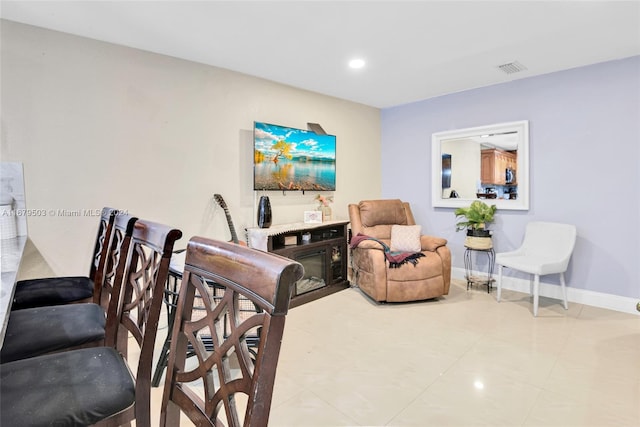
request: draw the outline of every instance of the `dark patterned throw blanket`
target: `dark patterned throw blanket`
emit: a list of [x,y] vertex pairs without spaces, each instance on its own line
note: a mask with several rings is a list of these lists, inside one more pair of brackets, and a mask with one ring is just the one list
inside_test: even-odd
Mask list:
[[352,237],[350,242],[350,246],[352,249],[357,247],[360,242],[364,240],[371,240],[380,244],[384,251],[385,256],[389,263],[389,268],[397,268],[408,262],[415,266],[418,262],[418,259],[425,256],[422,252],[403,252],[391,251],[390,247],[381,241],[375,238],[359,233],[357,235]]

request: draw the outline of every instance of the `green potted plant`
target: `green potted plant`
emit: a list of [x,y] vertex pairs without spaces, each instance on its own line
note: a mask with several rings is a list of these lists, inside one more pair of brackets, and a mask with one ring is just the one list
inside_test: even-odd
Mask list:
[[491,233],[487,228],[487,224],[493,222],[495,214],[497,209],[496,205],[488,205],[480,200],[472,201],[471,206],[456,209],[454,212],[458,221],[456,224],[456,231],[467,230],[467,237],[465,240],[465,246],[473,248],[484,249],[490,249],[492,246],[491,237]]

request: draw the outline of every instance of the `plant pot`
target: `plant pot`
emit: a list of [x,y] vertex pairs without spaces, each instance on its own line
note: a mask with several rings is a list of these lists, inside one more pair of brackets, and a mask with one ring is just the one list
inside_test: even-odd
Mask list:
[[490,230],[482,229],[468,229],[467,232],[467,236],[474,237],[491,237],[491,232]]
[[491,233],[489,230],[481,229],[469,229],[466,236],[464,246],[471,249],[483,250],[487,250],[492,248],[492,242]]

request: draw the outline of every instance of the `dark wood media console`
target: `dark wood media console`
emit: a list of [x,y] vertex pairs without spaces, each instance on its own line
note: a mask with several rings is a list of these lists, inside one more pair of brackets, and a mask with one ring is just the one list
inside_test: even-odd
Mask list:
[[[320,224],[291,224],[290,230],[284,231],[277,231],[281,226],[274,227],[274,235],[267,235],[266,250],[296,260],[304,266],[305,276],[297,283],[289,306],[292,308],[350,287],[347,278],[347,253],[348,227],[349,221],[333,221]],[[268,229],[260,232],[269,233]]]

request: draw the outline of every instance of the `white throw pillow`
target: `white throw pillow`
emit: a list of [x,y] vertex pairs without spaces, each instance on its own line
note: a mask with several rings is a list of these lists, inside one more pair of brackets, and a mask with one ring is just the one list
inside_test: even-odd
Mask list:
[[421,247],[420,237],[421,233],[421,225],[393,225],[391,231],[391,251],[398,252],[421,252]]

